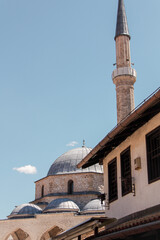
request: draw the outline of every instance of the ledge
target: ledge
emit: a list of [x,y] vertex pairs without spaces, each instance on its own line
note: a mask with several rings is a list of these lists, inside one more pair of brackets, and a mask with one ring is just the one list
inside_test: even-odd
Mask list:
[[114,80],[117,76],[128,75],[133,77],[136,78],[137,76],[136,70],[130,67],[121,67],[123,68],[118,68],[113,71],[112,76],[112,80]]

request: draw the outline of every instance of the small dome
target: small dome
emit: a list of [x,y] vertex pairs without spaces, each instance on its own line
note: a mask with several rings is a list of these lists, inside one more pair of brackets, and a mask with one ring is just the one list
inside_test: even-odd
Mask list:
[[105,212],[105,208],[104,204],[101,204],[101,200],[99,199],[96,199],[89,201],[84,207],[82,211],[84,213],[103,213]]
[[47,176],[53,175],[64,174],[76,173],[80,173],[85,172],[83,173],[90,172],[103,173],[103,167],[98,164],[92,166],[84,169],[80,168],[80,169],[77,168],[77,164],[87,155],[89,154],[89,153],[92,149],[84,146],[80,148],[73,149],[65,153],[56,159],[49,169]]
[[31,204],[27,203],[29,204],[23,204],[16,207],[15,208],[8,217],[9,218],[13,218],[17,217],[15,218],[26,216],[32,216],[36,214],[40,214],[42,213],[42,209],[36,205],[35,204]]
[[56,199],[50,202],[46,208],[45,207],[44,212],[67,212],[65,211],[70,212],[78,212],[80,210],[76,203],[69,199],[65,198],[58,198],[60,199]]

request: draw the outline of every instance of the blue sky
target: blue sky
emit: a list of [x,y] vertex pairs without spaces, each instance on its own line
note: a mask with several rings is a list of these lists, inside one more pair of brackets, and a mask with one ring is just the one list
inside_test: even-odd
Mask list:
[[[114,69],[115,57],[115,45],[114,38],[118,0],[113,0],[0,0],[0,120],[0,176],[1,192],[0,219],[5,218],[13,210],[14,206],[34,200],[34,181],[46,176],[50,166],[57,157],[74,147],[80,147],[84,138],[88,147],[94,147],[116,124],[116,102],[115,87],[112,82],[111,75]],[[137,81],[135,85],[135,104],[137,105],[160,86],[159,73],[159,63],[160,49],[159,45],[160,33],[159,25],[160,21],[160,1],[138,0],[125,0],[128,21],[131,38],[131,58],[137,73]],[[75,142],[75,146],[70,146],[70,142]],[[27,169],[29,174],[24,173],[26,165]]]

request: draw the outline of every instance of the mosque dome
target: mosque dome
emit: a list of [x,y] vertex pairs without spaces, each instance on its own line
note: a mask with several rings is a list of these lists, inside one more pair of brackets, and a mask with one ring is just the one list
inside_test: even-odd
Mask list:
[[88,213],[86,214],[91,213],[103,213],[105,212],[105,208],[104,204],[101,204],[101,200],[99,199],[95,199],[90,201],[84,206],[83,210],[82,208],[82,213]]
[[27,203],[28,204],[23,204],[16,207],[15,208],[8,217],[9,218],[14,218],[25,217],[29,216],[28,217],[32,216],[36,214],[40,214],[42,213],[42,209],[36,205],[35,204],[31,204]]
[[65,174],[78,173],[82,173],[82,172],[86,173],[90,172],[103,173],[103,167],[98,164],[92,166],[84,169],[80,168],[79,170],[76,166],[87,154],[88,156],[89,152],[93,149],[83,146],[82,147],[74,149],[71,150],[63,154],[54,161],[49,170],[47,176],[54,175]]
[[78,212],[80,210],[76,203],[71,200],[67,198],[59,198],[57,199],[56,199],[50,202],[48,205],[44,210],[44,212]]

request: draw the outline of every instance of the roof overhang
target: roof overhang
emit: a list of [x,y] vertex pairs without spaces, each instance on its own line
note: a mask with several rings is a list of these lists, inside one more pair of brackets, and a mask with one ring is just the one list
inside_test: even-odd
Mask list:
[[113,150],[120,144],[128,137],[132,135],[135,131],[141,127],[156,115],[160,112],[160,88],[159,88],[146,99],[117,125],[112,131],[108,133],[104,139],[94,147],[90,153],[76,166],[79,168],[85,168],[93,165],[97,163],[103,164],[103,159]]
[[134,227],[127,229],[123,230],[113,233],[101,236],[96,238],[96,240],[110,240],[115,239],[126,238],[130,236],[133,236],[138,235],[144,233],[150,232],[155,230],[160,229],[160,219],[159,221],[153,222],[147,224],[143,224],[139,226]]
[[[120,219],[108,225],[105,230],[98,233],[96,237],[95,236],[91,236],[85,239],[89,240],[93,239],[100,240],[106,240],[119,239],[123,238],[124,239],[129,239],[127,238],[133,236],[135,237],[145,233],[146,235],[149,231],[150,233],[154,233],[154,230],[159,230],[160,228],[160,205],[157,205],[150,208],[142,210],[143,211],[136,212]],[[138,239],[140,239],[139,236]]]
[[90,219],[64,232],[59,235],[52,238],[52,240],[61,240],[65,239],[66,240],[70,240],[87,233],[94,230],[97,227],[102,227],[112,223],[116,221],[116,219],[114,218],[99,217],[99,218],[94,217]]

